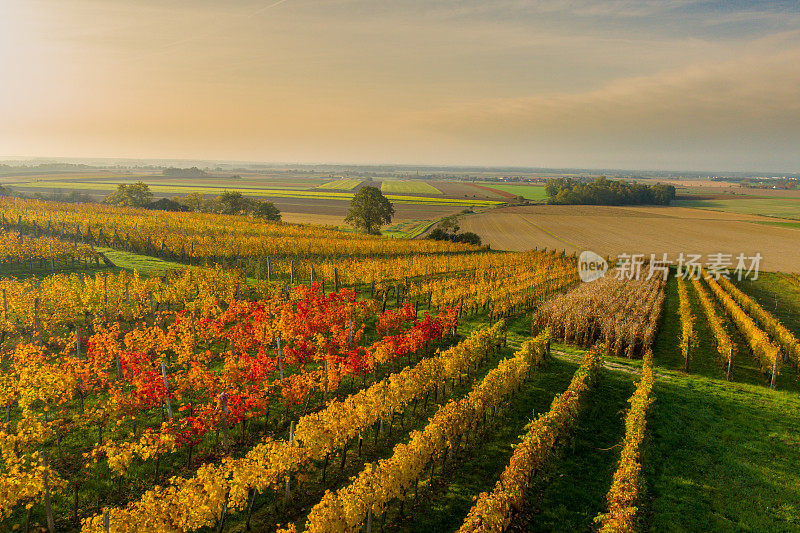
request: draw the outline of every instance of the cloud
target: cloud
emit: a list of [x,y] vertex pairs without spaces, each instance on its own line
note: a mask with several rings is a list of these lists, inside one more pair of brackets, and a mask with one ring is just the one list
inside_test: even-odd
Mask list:
[[419,125],[437,131],[475,137],[543,139],[559,139],[603,136],[623,140],[651,140],[664,137],[693,138],[714,134],[715,138],[733,139],[767,135],[797,135],[800,131],[800,47],[770,55],[753,55],[720,63],[702,63],[674,71],[615,80],[595,89],[576,93],[562,92],[514,98],[496,98],[449,106],[415,115]]

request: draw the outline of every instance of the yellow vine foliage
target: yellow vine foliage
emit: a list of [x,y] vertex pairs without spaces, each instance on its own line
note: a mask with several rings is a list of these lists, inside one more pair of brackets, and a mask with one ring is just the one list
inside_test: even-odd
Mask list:
[[62,261],[68,258],[94,258],[99,255],[87,245],[83,244],[73,245],[59,239],[47,236],[27,236],[13,230],[5,231],[0,227],[0,262],[4,265],[10,263],[22,263],[33,260]]
[[677,278],[679,298],[679,314],[681,325],[681,330],[680,345],[683,358],[688,361],[690,355],[689,351],[694,342],[694,320],[686,282],[680,277]]
[[274,222],[245,216],[171,212],[119,207],[102,204],[72,204],[4,197],[0,202],[0,210],[10,225],[20,231],[30,230],[35,222],[38,227],[49,226],[56,236],[86,239],[89,234],[96,243],[116,248],[125,248],[141,253],[202,258],[219,258],[273,256],[284,257],[290,249],[293,257],[394,255],[460,252],[480,250],[478,246],[430,240],[385,239],[375,236],[346,233],[317,226]]
[[570,430],[602,364],[603,347],[599,345],[590,350],[585,356],[566,391],[554,399],[548,412],[540,416],[529,425],[526,433],[516,447],[509,464],[502,474],[494,489],[480,494],[459,531],[460,533],[477,532],[502,532],[507,528],[513,517],[513,512],[522,507],[533,474],[543,465],[559,438]]
[[735,346],[730,336],[725,328],[723,318],[719,316],[715,309],[713,301],[700,280],[693,278],[692,283],[715,338],[717,358],[720,364],[727,367],[729,360],[733,357]]
[[800,343],[795,335],[784,326],[780,321],[767,311],[758,303],[739,289],[731,282],[727,279],[721,278],[717,281],[721,287],[751,316],[757,320],[760,327],[764,329],[783,350],[784,354],[793,361],[796,366],[800,365]]
[[604,533],[634,533],[637,529],[637,516],[641,487],[641,445],[645,435],[647,411],[654,400],[652,390],[655,382],[652,353],[648,351],[643,360],[641,377],[636,389],[629,400],[630,406],[625,421],[626,433],[623,441],[619,465],[613,477],[612,485],[606,497],[607,503],[607,512],[596,517],[594,521],[600,525],[599,530]]
[[755,322],[712,277],[706,276],[705,280],[711,291],[726,310],[739,330],[747,341],[753,353],[756,357],[763,373],[768,374],[772,372],[780,348],[772,343],[768,335],[757,326]]
[[502,361],[465,397],[460,400],[452,400],[438,410],[423,430],[411,432],[408,444],[401,443],[395,446],[392,456],[373,465],[369,465],[347,486],[334,493],[329,490],[307,516],[306,531],[314,533],[359,531],[368,511],[379,516],[390,501],[404,497],[429,463],[451,448],[456,447],[489,409],[499,406],[519,385],[529,374],[532,369],[541,365],[544,360],[549,333],[545,332],[535,339],[526,342],[514,357]]

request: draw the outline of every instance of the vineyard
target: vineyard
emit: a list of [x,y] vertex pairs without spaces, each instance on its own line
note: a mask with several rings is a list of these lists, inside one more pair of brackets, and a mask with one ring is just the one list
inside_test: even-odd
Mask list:
[[[0,530],[112,532],[267,531],[585,531],[695,530],[717,513],[716,504],[754,530],[791,529],[795,514],[755,513],[730,499],[707,503],[683,479],[726,466],[726,475],[737,476],[733,462],[747,460],[749,473],[730,482],[759,497],[762,508],[781,506],[800,484],[798,477],[787,472],[769,494],[755,488],[772,474],[773,457],[795,464],[798,414],[798,330],[757,291],[773,285],[742,283],[704,273],[697,278],[616,279],[612,274],[591,283],[580,283],[576,257],[555,251],[501,252],[447,242],[392,239],[223,215],[147,212],[134,209],[2,199],[1,323]],[[99,248],[170,259],[183,267],[149,276],[108,264]],[[702,445],[685,452],[680,439],[698,439],[714,450],[725,433],[725,448],[707,459]],[[795,287],[789,276],[767,274],[767,283]],[[752,411],[742,399],[727,401],[732,393],[761,398]],[[773,448],[753,453],[755,441]],[[786,302],[800,302],[800,288]]]

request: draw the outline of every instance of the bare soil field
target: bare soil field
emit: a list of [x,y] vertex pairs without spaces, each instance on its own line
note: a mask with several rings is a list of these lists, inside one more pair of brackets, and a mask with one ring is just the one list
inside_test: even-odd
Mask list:
[[484,241],[495,249],[512,250],[524,250],[536,247],[564,250],[568,253],[589,250],[613,257],[623,253],[668,254],[672,259],[681,253],[704,254],[723,253],[753,255],[760,252],[763,257],[760,269],[768,271],[800,271],[800,230],[759,224],[753,222],[775,220],[753,215],[743,215],[686,208],[661,207],[553,206],[535,206],[499,208],[460,219],[461,230],[478,233]]
[[471,184],[472,187],[485,191],[487,191],[505,198],[515,198],[517,195],[497,189],[486,186],[475,184]]
[[430,184],[442,192],[445,196],[455,198],[475,198],[480,199],[503,200],[504,198],[498,191],[496,192],[475,187],[471,183],[452,181],[429,181]]

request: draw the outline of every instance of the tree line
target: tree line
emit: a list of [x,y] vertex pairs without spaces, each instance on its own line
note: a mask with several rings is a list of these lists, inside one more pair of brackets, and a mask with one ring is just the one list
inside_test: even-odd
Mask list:
[[275,221],[281,221],[281,213],[271,201],[263,201],[244,196],[240,191],[224,191],[216,197],[208,197],[198,192],[193,192],[183,196],[176,196],[171,199],[163,198],[153,201],[153,195],[148,185],[142,182],[131,184],[119,184],[117,190],[106,198],[105,202],[113,205],[170,211],[198,212],[233,215],[243,215]]
[[590,182],[586,182],[570,178],[547,179],[545,188],[549,204],[564,205],[669,205],[676,195],[676,188],[672,185],[660,184],[650,185],[619,180],[611,180],[602,176]]

